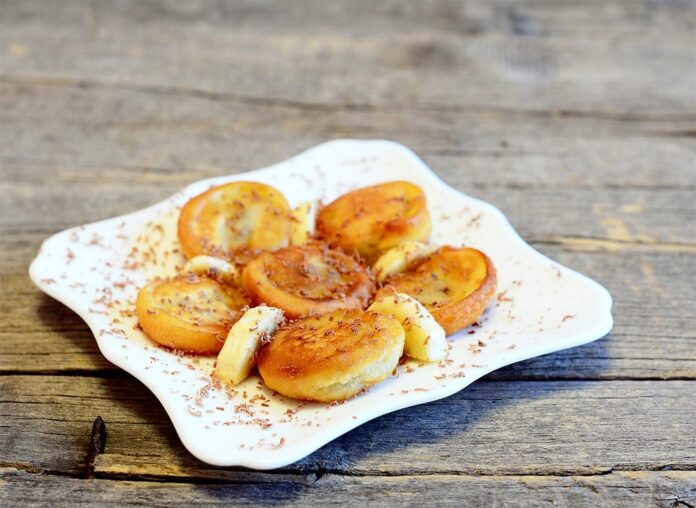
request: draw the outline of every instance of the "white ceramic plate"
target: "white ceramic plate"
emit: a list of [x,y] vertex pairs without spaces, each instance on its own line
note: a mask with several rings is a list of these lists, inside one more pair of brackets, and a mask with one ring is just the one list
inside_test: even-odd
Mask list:
[[[38,287],[79,314],[90,327],[105,358],[141,380],[163,404],[187,450],[204,462],[222,466],[237,465],[260,469],[276,468],[297,461],[330,441],[369,420],[389,412],[449,396],[489,372],[515,362],[593,341],[606,335],[612,327],[611,296],[601,285],[539,254],[519,237],[500,211],[493,206],[455,191],[435,176],[412,151],[394,142],[342,140],[322,144],[286,161],[258,171],[200,181],[159,204],[131,214],[64,231],[46,240],[30,269],[31,278]],[[360,396],[339,405],[303,403],[282,397],[264,388],[257,376],[250,377],[234,392],[217,387],[209,382],[213,359],[193,359],[159,348],[137,329],[132,312],[137,289],[156,275],[173,275],[184,260],[177,250],[176,225],[179,209],[187,200],[214,185],[235,180],[252,180],[270,184],[281,190],[293,206],[308,199],[322,199],[325,203],[352,189],[395,179],[409,180],[421,186],[426,193],[433,222],[432,243],[473,246],[489,254],[498,270],[498,292],[478,325],[451,336],[448,358],[439,364],[421,364],[411,361],[399,367],[398,375],[378,384]]]

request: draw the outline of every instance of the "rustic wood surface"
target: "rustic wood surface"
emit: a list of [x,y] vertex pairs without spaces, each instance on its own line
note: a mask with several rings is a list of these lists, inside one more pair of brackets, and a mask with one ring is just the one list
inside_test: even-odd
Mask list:
[[[347,1],[295,0],[280,5],[261,1],[71,1],[0,0],[0,501],[1,505],[148,504],[372,504],[696,506],[696,111],[696,2],[640,0]],[[325,140],[342,137],[393,139],[413,147],[442,178],[460,190],[498,205],[528,241],[547,255],[602,282],[614,296],[615,327],[609,337],[586,346],[527,361],[497,371],[450,398],[383,416],[345,435],[297,463],[273,472],[213,468],[197,461],[185,451],[160,405],[140,383],[105,361],[81,319],[31,285],[26,270],[44,237],[64,228],[132,211],[160,200],[196,179],[263,167]],[[92,424],[101,415],[105,428]]]

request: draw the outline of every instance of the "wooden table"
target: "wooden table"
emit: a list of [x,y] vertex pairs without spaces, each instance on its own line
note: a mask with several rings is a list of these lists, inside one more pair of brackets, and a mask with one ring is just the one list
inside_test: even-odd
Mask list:
[[[0,504],[149,503],[270,503],[552,504],[693,506],[696,502],[696,128],[696,4],[692,1],[554,1],[548,0],[333,2],[298,0],[275,6],[263,1],[1,1],[0,6],[1,109],[0,328]],[[265,166],[326,140],[343,137],[393,139],[412,147],[451,186],[498,205],[527,240],[543,253],[602,282],[614,295],[615,328],[609,337],[586,346],[521,363],[491,374],[453,397],[381,417],[340,438],[295,465],[269,472],[214,468],[196,461],[184,450],[158,401],[138,382],[105,361],[83,321],[31,285],[26,269],[44,237],[67,227],[132,211],[160,200],[193,180]],[[101,415],[107,434],[96,424]]]

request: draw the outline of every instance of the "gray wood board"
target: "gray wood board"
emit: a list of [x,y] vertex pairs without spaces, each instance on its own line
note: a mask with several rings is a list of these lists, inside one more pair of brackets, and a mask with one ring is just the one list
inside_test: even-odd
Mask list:
[[145,481],[114,481],[106,479],[80,480],[68,477],[48,476],[22,471],[0,469],[0,495],[11,505],[44,506],[72,506],[85,503],[98,506],[114,504],[160,506],[187,505],[229,505],[231,501],[236,505],[283,504],[305,506],[309,504],[351,506],[368,503],[372,506],[405,505],[460,506],[464,505],[525,507],[530,505],[614,506],[618,507],[651,506],[692,506],[696,501],[696,473],[683,471],[649,472],[620,472],[595,476],[459,476],[445,475],[377,477],[325,475],[304,477],[289,475],[259,475],[265,478],[256,484],[240,483],[168,483]]
[[[395,412],[372,421],[335,440],[284,471],[313,472],[320,470],[345,474],[516,474],[593,474],[615,470],[696,469],[696,425],[696,410],[691,402],[696,395],[696,383],[689,381],[533,381],[525,382],[478,382],[449,398]],[[238,472],[211,467],[197,461],[182,447],[165,412],[143,385],[132,379],[53,376],[0,376],[2,440],[6,444],[0,452],[0,461],[56,472],[83,473],[94,418],[101,416],[106,423],[107,439],[104,453],[97,457],[95,472],[133,476],[192,477],[232,479]]]
[[543,116],[512,112],[480,112],[465,110],[422,111],[407,105],[394,110],[365,111],[350,109],[332,111],[294,110],[274,104],[238,104],[185,94],[154,93],[115,86],[85,86],[74,80],[54,82],[36,78],[0,77],[0,102],[3,164],[7,178],[26,183],[46,183],[42,171],[51,170],[57,183],[90,183],[105,169],[104,184],[130,179],[138,185],[166,184],[166,192],[196,179],[269,165],[325,140],[342,137],[395,139],[411,147],[448,180],[463,186],[464,191],[501,184],[514,187],[547,186],[584,188],[602,186],[681,190],[695,187],[693,168],[695,117],[684,120],[676,119],[623,121],[611,118]]
[[[696,296],[692,280],[696,261],[696,132],[695,1],[528,1],[344,1],[296,0],[279,7],[261,1],[76,1],[60,2],[0,0],[0,442],[0,504],[205,504],[228,503],[362,504],[625,505],[696,505],[694,381],[696,377]],[[609,338],[502,369],[448,399],[394,413],[364,425],[288,468],[269,473],[211,467],[194,460],[182,447],[160,405],[142,385],[104,360],[85,325],[72,313],[31,286],[25,272],[41,241],[59,229],[132,211],[158,201],[194,180],[267,166],[321,142],[342,137],[394,139],[414,149],[448,184],[500,207],[526,239],[549,256],[602,282],[614,296],[615,327]],[[92,466],[86,464],[92,421],[100,414],[106,421],[108,444]]]
[[125,84],[137,88],[188,93],[245,101],[271,100],[282,105],[319,107],[332,106],[369,108],[376,104],[399,108],[409,105],[437,108],[503,109],[584,114],[588,112],[631,119],[635,115],[683,118],[694,113],[683,109],[689,103],[696,78],[692,55],[694,3],[690,1],[661,3],[625,1],[607,3],[596,0],[580,9],[572,2],[388,2],[378,7],[369,1],[330,3],[315,0],[294,2],[283,10],[256,2],[197,2],[181,7],[165,2],[79,2],[47,6],[42,2],[5,2],[0,43],[13,49],[2,66],[6,74]]

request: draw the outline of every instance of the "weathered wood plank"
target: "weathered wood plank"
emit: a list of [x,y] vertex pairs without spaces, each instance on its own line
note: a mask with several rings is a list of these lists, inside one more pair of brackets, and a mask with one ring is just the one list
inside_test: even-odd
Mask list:
[[628,122],[594,118],[544,117],[464,111],[420,111],[406,106],[393,111],[295,111],[272,104],[230,104],[199,97],[147,93],[137,90],[81,86],[77,83],[46,83],[29,80],[18,82],[0,82],[0,103],[2,142],[1,158],[7,180],[42,184],[45,170],[51,170],[56,182],[92,183],[99,174],[104,184],[127,181],[139,184],[169,184],[178,187],[197,179],[237,170],[247,170],[269,165],[325,140],[338,137],[391,138],[413,147],[438,173],[464,189],[501,184],[515,188],[534,186],[596,187],[606,185],[634,188],[694,188],[692,164],[696,151],[692,137],[696,121],[644,121]]
[[267,475],[266,481],[254,485],[242,483],[180,483],[168,484],[140,481],[81,480],[12,470],[0,470],[0,495],[10,505],[47,506],[71,506],[88,502],[92,505],[119,504],[161,506],[202,504],[207,505],[227,504],[241,505],[276,504],[299,505],[351,505],[368,502],[370,506],[415,505],[461,506],[465,505],[522,507],[532,505],[593,506],[608,505],[620,507],[647,506],[691,506],[696,500],[696,473],[679,471],[651,472],[619,472],[597,476],[448,476],[444,475],[375,477],[325,475],[319,478]]
[[[696,271],[696,257],[691,253],[619,252],[574,253],[553,246],[539,245],[540,249],[551,257],[600,281],[614,296],[615,327],[609,337],[585,346],[526,361],[495,372],[490,377],[498,379],[623,379],[696,378],[696,337],[693,332],[696,328],[696,315],[691,310],[696,308],[691,279],[683,275]],[[86,325],[75,315],[59,303],[44,295],[31,285],[26,274],[27,261],[34,255],[43,236],[39,234],[22,235],[22,242],[14,241],[14,236],[0,240],[0,251],[8,258],[0,264],[3,283],[0,289],[0,313],[4,316],[0,326],[0,371],[55,373],[70,371],[113,371],[118,370],[102,357]]]
[[370,108],[375,104],[525,110],[560,110],[576,114],[595,112],[607,115],[640,114],[682,117],[695,112],[686,110],[696,77],[692,65],[693,30],[688,20],[694,11],[694,2],[593,2],[578,9],[572,2],[423,2],[391,2],[377,8],[370,1],[330,3],[307,0],[278,9],[258,2],[230,3],[201,1],[183,8],[160,2],[72,2],[63,6],[45,6],[43,2],[5,2],[0,43],[8,56],[2,67],[7,74],[78,78],[89,81],[126,82],[136,87],[245,100],[269,99],[287,105],[318,107],[335,104]]
[[[484,6],[474,0],[406,1],[389,0],[376,5],[363,1],[340,0],[329,5],[315,0],[296,0],[279,9],[257,0],[193,0],[183,7],[164,1],[122,1],[115,5],[102,1],[74,1],[62,8],[52,6],[40,10],[40,1],[5,1],[4,20],[7,25],[19,25],[31,30],[49,20],[62,27],[88,28],[89,23],[110,22],[124,34],[136,27],[147,26],[157,20],[163,30],[172,30],[182,24],[190,25],[195,34],[229,28],[231,21],[237,33],[265,36],[279,32],[306,35],[310,28],[325,33],[340,31],[356,35],[368,35],[376,32],[393,33],[429,29],[445,33],[456,30],[458,24],[468,20],[477,23],[479,29],[470,31],[470,35],[477,35],[483,30],[507,35],[546,36],[571,40],[610,39],[611,35],[636,39],[662,39],[664,29],[670,28],[680,35],[691,34],[691,23],[684,15],[689,13],[693,2],[683,2],[679,5],[663,4],[658,5],[634,0],[624,0],[607,3],[594,0],[579,6],[570,0],[534,2],[528,1],[493,0]],[[516,21],[534,22],[524,15],[541,17],[553,29],[551,33],[523,33],[514,26]],[[83,19],[86,14],[95,14],[110,20]],[[103,34],[113,38],[117,34]]]
[[[17,95],[10,90],[2,108],[14,129],[8,131],[2,148],[4,192],[2,222],[5,231],[23,232],[40,225],[44,232],[137,209],[157,201],[199,178],[250,169],[293,155],[292,143],[307,147],[303,125],[289,133],[289,140],[279,141],[274,125],[259,125],[258,115],[245,110],[246,123],[234,112],[233,120],[246,125],[224,135],[220,107],[189,105],[176,122],[147,118],[151,115],[170,115],[186,101],[160,105],[141,98],[118,119],[111,113],[124,99],[116,93],[105,103],[78,89],[68,104],[41,89],[32,93],[28,104],[17,113]],[[623,130],[599,142],[602,132],[594,121],[567,131],[554,122],[522,127],[507,139],[503,120],[492,121],[473,129],[470,122],[456,116],[457,128],[442,138],[441,132],[426,129],[411,136],[417,149],[434,152],[434,170],[458,189],[498,204],[507,213],[523,234],[542,239],[572,234],[626,242],[690,244],[696,236],[696,192],[691,164],[696,156],[696,146],[687,139],[650,139]],[[438,145],[455,152],[461,144],[475,146],[471,154],[458,157],[437,155]],[[313,138],[317,143],[338,129],[323,121]],[[30,112],[56,108],[61,110],[54,120]],[[391,128],[396,129],[414,121],[397,115]],[[191,131],[186,122],[191,116],[203,123]],[[452,128],[444,118],[438,118],[443,130]],[[51,153],[51,159],[31,159],[42,153]],[[82,150],[88,132],[91,150]],[[45,179],[47,169],[54,175],[50,182]],[[92,106],[87,112],[80,105],[86,102]],[[500,142],[508,143],[508,149],[500,149]],[[78,114],[74,122],[64,122]],[[301,123],[312,124],[312,118]]]
[[[362,474],[482,473],[487,474],[583,474],[622,470],[695,469],[696,455],[692,445],[696,440],[696,411],[691,403],[696,394],[696,381],[606,381],[602,382],[478,382],[452,397],[387,415],[366,424],[332,442],[305,459],[284,469],[288,472],[328,472]],[[168,478],[202,477],[233,480],[238,471],[211,467],[197,461],[182,448],[163,409],[143,386],[131,378],[16,376],[0,377],[0,413],[2,417],[0,461],[58,472],[81,474],[85,469],[85,456],[94,418],[100,415],[106,423],[107,437],[105,452],[96,459],[95,474]]]

